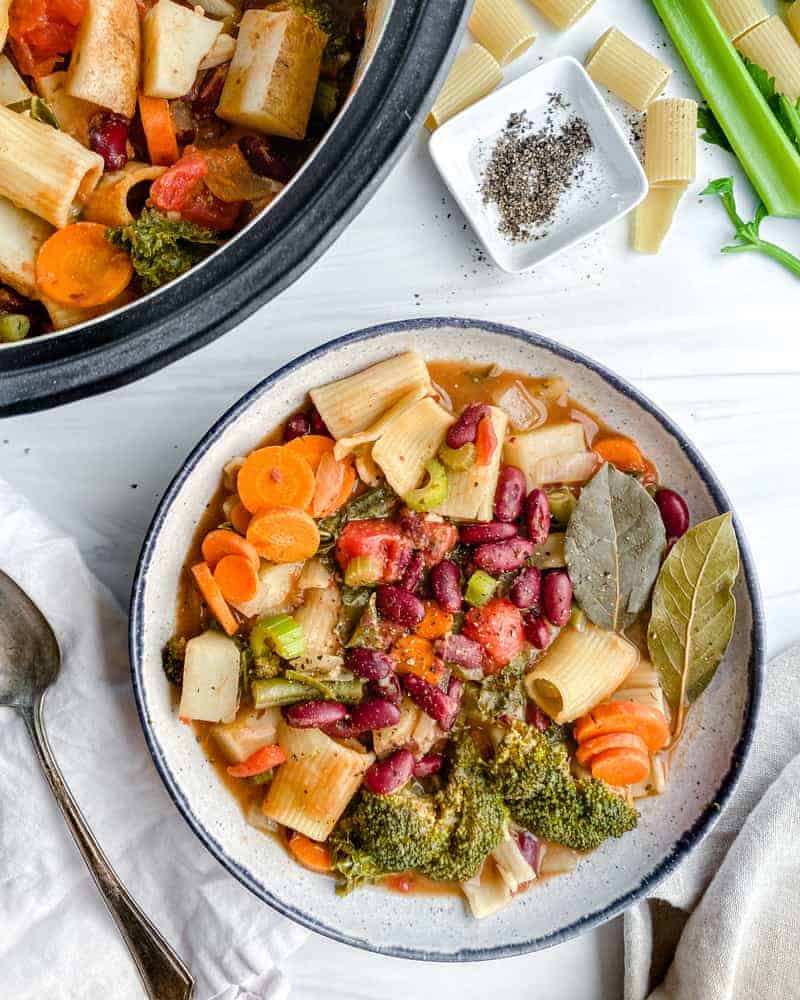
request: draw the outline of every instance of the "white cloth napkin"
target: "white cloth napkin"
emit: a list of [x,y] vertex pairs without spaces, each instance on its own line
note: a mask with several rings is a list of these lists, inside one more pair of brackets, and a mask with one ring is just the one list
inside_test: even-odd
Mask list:
[[[41,518],[22,497],[0,479],[0,566],[32,597],[52,624],[62,651],[62,673],[45,700],[45,721],[54,752],[74,795],[110,861],[136,899],[181,956],[197,980],[197,1000],[250,1000],[254,998],[285,1000],[290,989],[278,963],[306,940],[308,933],[274,912],[231,878],[187,828],[160,783],[143,740],[130,687],[125,618],[106,589],[89,573],[74,543]],[[41,774],[24,724],[12,709],[0,711],[0,995],[17,1000],[131,1000],[144,994],[137,973]]]
[[[709,836],[672,876],[658,887],[653,896],[625,913],[626,1000],[762,1000],[800,998],[800,646],[795,646],[767,665],[764,693],[753,746],[734,796]],[[682,932],[675,948],[676,931]]]

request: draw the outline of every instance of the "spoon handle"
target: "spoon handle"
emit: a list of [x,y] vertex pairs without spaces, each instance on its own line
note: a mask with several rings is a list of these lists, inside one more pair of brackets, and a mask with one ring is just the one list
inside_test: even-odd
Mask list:
[[134,960],[148,995],[153,1000],[191,1000],[194,994],[194,979],[177,955],[123,886],[95,839],[61,774],[47,739],[42,713],[43,696],[37,699],[32,707],[21,710],[38,755],[39,761],[72,835]]

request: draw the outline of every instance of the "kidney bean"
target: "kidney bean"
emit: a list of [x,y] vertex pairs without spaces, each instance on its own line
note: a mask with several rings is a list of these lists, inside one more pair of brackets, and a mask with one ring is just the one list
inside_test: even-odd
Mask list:
[[321,728],[332,724],[345,718],[348,713],[347,707],[341,702],[321,701],[309,701],[287,707],[284,712],[286,720],[290,726],[297,728]]
[[458,712],[463,685],[457,679],[452,678],[447,693],[414,674],[404,674],[402,680],[406,691],[409,696],[422,710],[439,724],[443,730],[448,731],[453,725]]
[[563,626],[567,624],[571,615],[573,590],[569,576],[565,571],[557,570],[545,574],[542,584],[542,604],[544,615],[550,623],[556,626]]
[[367,685],[367,690],[370,695],[378,699],[386,700],[392,704],[398,706],[402,703],[402,689],[398,678],[395,673],[391,673],[377,681],[370,681]]
[[515,537],[517,533],[516,525],[499,521],[479,523],[462,526],[459,530],[460,540],[466,544],[484,544],[502,541]]
[[525,500],[526,488],[526,478],[519,468],[512,466],[505,466],[500,470],[494,501],[494,514],[498,521],[509,522],[517,521],[521,514]]
[[408,591],[396,586],[384,585],[377,588],[376,595],[377,608],[381,616],[392,622],[410,629],[424,619],[425,610],[423,603],[420,599]]
[[516,538],[505,541],[483,545],[477,548],[474,554],[474,562],[480,568],[493,575],[518,569],[524,564],[525,560],[533,554],[535,546],[533,542],[527,539]]
[[428,777],[439,772],[442,766],[443,758],[441,754],[434,753],[425,756],[416,761],[413,771],[413,776],[419,778]]
[[357,736],[358,732],[351,719],[346,717],[328,725],[320,727],[324,733],[334,739],[341,740],[351,739]]
[[529,618],[525,624],[525,637],[537,650],[546,650],[552,641],[553,636],[550,625],[543,617]]
[[310,434],[310,421],[307,415],[303,413],[297,413],[290,418],[286,423],[283,436],[285,443],[297,438]]
[[529,701],[526,706],[526,721],[540,732],[544,732],[549,728],[551,720],[543,710],[533,702]]
[[531,833],[525,830],[520,830],[517,834],[517,841],[520,852],[534,872],[538,874],[540,855],[540,848],[538,839]]
[[412,776],[415,764],[413,755],[408,749],[401,749],[396,751],[384,760],[375,762],[366,772],[364,776],[364,783],[370,792],[379,795],[386,795],[398,790],[406,785]]
[[199,85],[191,104],[193,114],[199,119],[211,118],[214,114],[218,105],[225,82],[230,64],[226,63],[208,70]]
[[434,648],[435,654],[446,662],[453,663],[472,669],[479,669],[483,663],[483,648],[479,643],[460,634],[450,634],[445,638],[436,642]]
[[313,435],[330,436],[329,432],[316,407],[312,407],[309,414],[309,418],[311,423],[311,431]]
[[475,443],[478,425],[483,417],[490,415],[490,408],[488,404],[474,403],[466,407],[457,420],[448,430],[446,437],[447,445],[452,448],[459,448],[468,443]]
[[546,540],[550,531],[551,515],[549,500],[546,493],[540,489],[533,489],[526,499],[524,507],[524,517],[528,536],[535,545],[542,545]]
[[351,714],[353,729],[359,734],[370,730],[386,728],[397,724],[401,715],[400,710],[397,706],[386,700],[371,700],[362,702],[353,708]]
[[284,183],[288,183],[292,176],[292,171],[288,164],[273,152],[268,142],[262,138],[251,135],[245,135],[240,138],[238,142],[239,149],[253,172],[259,175]]
[[393,660],[387,653],[371,649],[358,647],[347,650],[345,659],[347,668],[357,675],[371,681],[378,681],[388,676],[393,671]]
[[453,613],[460,611],[462,605],[461,584],[461,577],[460,570],[456,563],[445,559],[432,568],[430,574],[430,583],[433,596],[443,611]]
[[526,610],[538,605],[541,593],[541,571],[535,567],[527,567],[520,572],[510,589],[509,598],[516,607]]
[[687,504],[679,494],[670,489],[662,488],[657,491],[654,498],[660,512],[667,536],[668,542],[672,543],[684,535],[688,529],[690,520]]
[[90,149],[102,157],[107,171],[116,171],[125,166],[128,160],[127,151],[127,144],[129,128],[129,120],[122,115],[109,112],[100,112],[92,117],[89,123],[89,141]]
[[414,593],[417,589],[421,580],[425,563],[422,554],[418,552],[414,552],[411,557],[399,583],[401,589]]

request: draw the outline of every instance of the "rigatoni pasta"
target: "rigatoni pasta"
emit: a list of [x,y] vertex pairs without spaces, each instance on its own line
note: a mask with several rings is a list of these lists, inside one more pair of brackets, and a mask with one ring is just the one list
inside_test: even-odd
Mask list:
[[636,251],[648,254],[658,253],[672,225],[676,211],[686,191],[686,185],[676,185],[671,187],[651,187],[646,198],[635,210],[633,229],[633,246]]
[[662,92],[672,73],[671,68],[644,49],[616,28],[612,27],[602,35],[586,59],[585,68],[594,81],[606,87],[617,96],[639,110],[644,111],[652,100]]
[[454,418],[430,397],[421,400],[392,421],[386,428],[373,446],[372,457],[382,471],[388,483],[398,495],[404,496],[418,485],[423,476],[426,463],[435,456],[444,440],[448,428],[454,422]]
[[140,22],[135,0],[88,0],[88,9],[81,22],[68,71],[66,90],[72,96],[101,106],[129,118],[133,117],[136,108],[140,65]]
[[341,598],[337,587],[309,588],[303,593],[303,603],[293,616],[302,628],[305,639],[306,653],[312,666],[314,658],[321,655],[333,653],[339,645],[335,630],[341,606]]
[[769,18],[769,12],[760,0],[710,0],[712,7],[724,30],[731,41],[735,42],[748,32]]
[[783,94],[793,101],[797,101],[800,96],[800,47],[780,17],[775,15],[760,24],[737,41],[736,46],[741,53],[752,62],[767,71],[769,75],[774,77],[777,92]]
[[39,78],[36,83],[38,93],[48,104],[55,115],[60,129],[70,135],[84,146],[89,147],[89,121],[101,111],[99,106],[72,96],[66,91],[67,74],[64,70]]
[[649,105],[647,112],[645,144],[645,171],[651,187],[684,186],[694,179],[696,174],[697,126],[697,103],[691,99],[669,98],[656,101]]
[[0,105],[10,106],[30,99],[31,94],[23,79],[16,70],[7,56],[0,54]]
[[0,279],[22,295],[32,298],[36,296],[35,273],[35,261],[38,250],[52,232],[51,226],[42,219],[23,209],[19,208],[6,198],[0,197]]
[[347,437],[341,438],[337,441],[334,450],[334,455],[337,460],[341,460],[349,455],[374,443],[384,432],[387,427],[426,395],[428,388],[424,383],[420,382],[388,409],[382,413],[378,420],[365,430]]
[[488,50],[478,43],[474,43],[469,49],[461,53],[455,60],[443,87],[436,99],[425,123],[427,128],[432,131],[457,114],[492,92],[502,80],[502,71],[498,62]]
[[520,56],[531,47],[537,37],[533,26],[523,13],[516,0],[476,0],[468,24],[469,30],[479,43],[492,54],[500,65],[504,66]]
[[535,7],[543,14],[558,28],[562,30],[568,29],[584,16],[593,5],[596,0],[531,0]]
[[494,433],[498,444],[489,462],[482,466],[475,465],[463,471],[453,471],[448,475],[449,491],[446,501],[435,508],[436,513],[457,521],[490,521],[493,515],[493,506],[502,455],[501,443],[505,437],[508,419],[505,413],[497,407],[491,406],[490,413]]
[[166,171],[166,167],[147,164],[131,160],[122,169],[103,175],[97,187],[87,201],[83,213],[84,219],[110,226],[128,225],[135,220],[129,206],[129,197],[141,186],[143,195],[152,182]]

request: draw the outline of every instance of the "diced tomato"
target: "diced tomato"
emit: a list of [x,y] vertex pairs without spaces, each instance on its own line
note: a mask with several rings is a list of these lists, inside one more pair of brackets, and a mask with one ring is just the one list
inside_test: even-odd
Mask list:
[[71,51],[74,45],[78,26],[86,10],[87,0],[13,0],[9,13],[9,35],[12,51],[20,71],[24,74],[39,78],[52,72],[60,56]]
[[379,583],[390,583],[400,578],[407,564],[413,549],[413,543],[403,533],[398,525],[386,519],[352,521],[346,525],[339,538],[336,548],[336,559],[343,571],[351,559],[361,556],[378,556],[382,560],[383,568]]
[[454,548],[458,541],[458,533],[456,528],[452,523],[430,520],[420,514],[409,511],[404,511],[401,521],[402,528],[411,540],[415,548],[420,550],[427,568],[436,565]]
[[177,212],[186,220],[213,230],[222,231],[233,228],[241,210],[241,202],[225,202],[215,196],[206,185],[203,179],[208,171],[206,159],[201,152],[192,147],[188,147],[180,159],[165,171],[150,187],[150,202],[158,209],[165,212]]
[[520,611],[507,600],[495,598],[482,607],[474,608],[467,613],[463,634],[481,645],[497,669],[493,671],[484,667],[486,673],[498,672],[511,661],[516,654],[520,652],[524,644],[524,625]]

